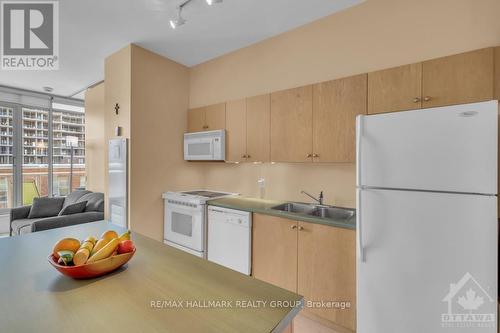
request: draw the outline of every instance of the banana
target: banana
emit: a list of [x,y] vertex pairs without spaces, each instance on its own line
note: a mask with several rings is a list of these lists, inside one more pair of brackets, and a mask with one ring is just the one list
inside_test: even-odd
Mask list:
[[85,241],[80,247],[79,250],[83,248],[85,248],[89,250],[89,254],[93,249],[94,245],[93,243],[89,241]]
[[93,255],[87,260],[87,263],[91,263],[110,257],[113,253],[117,247],[119,243],[119,238],[114,238],[102,248]]
[[108,239],[100,239],[95,245],[92,250],[91,252],[91,256],[93,256],[95,254],[106,245],[111,241]]
[[90,242],[94,245],[96,244],[97,240],[94,236],[90,236],[86,238],[84,242]]
[[81,247],[73,257],[73,262],[75,266],[79,266],[85,264],[88,259],[90,255],[90,251],[87,249],[89,248]]
[[130,235],[131,233],[129,229],[128,231],[127,231],[121,235],[120,234],[119,240],[121,241],[126,240],[130,240]]

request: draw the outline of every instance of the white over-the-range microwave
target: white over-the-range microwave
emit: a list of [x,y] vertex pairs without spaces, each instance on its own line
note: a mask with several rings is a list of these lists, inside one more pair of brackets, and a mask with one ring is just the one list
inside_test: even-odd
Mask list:
[[225,161],[225,130],[215,130],[212,131],[189,133],[184,134],[184,160],[191,161]]

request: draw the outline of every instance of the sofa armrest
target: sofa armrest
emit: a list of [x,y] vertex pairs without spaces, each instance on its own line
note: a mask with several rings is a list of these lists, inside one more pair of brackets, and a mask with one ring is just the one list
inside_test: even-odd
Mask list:
[[31,209],[31,205],[27,206],[23,206],[14,208],[11,209],[10,214],[10,221],[16,220],[19,219],[23,219],[28,218],[29,213]]
[[9,224],[10,236],[12,236],[12,221],[20,219],[27,219],[31,209],[31,205],[27,205],[29,206],[24,206],[13,208],[10,211],[10,222]]
[[86,212],[82,213],[45,218],[37,221],[35,221],[31,226],[31,231],[35,232],[57,228],[70,226],[80,224],[92,222],[99,221],[104,219],[104,214],[100,212]]

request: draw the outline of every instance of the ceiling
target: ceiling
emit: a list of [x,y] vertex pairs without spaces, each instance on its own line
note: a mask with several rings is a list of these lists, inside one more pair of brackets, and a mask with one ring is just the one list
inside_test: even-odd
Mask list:
[[174,30],[169,27],[169,19],[175,16],[179,0],[65,0],[59,2],[60,42],[60,69],[56,71],[0,71],[0,85],[4,85],[39,91],[45,86],[53,87],[53,93],[62,96],[83,97],[82,93],[75,95],[90,85],[104,79],[104,58],[131,42],[139,45],[187,66],[192,66],[265,39],[313,21],[364,1],[365,0],[225,0],[220,4],[208,6],[204,0],[194,0],[183,9],[183,16],[188,22]]

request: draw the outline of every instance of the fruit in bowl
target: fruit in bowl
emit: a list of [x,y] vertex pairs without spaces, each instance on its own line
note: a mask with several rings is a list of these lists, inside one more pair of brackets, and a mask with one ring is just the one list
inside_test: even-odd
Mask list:
[[114,231],[111,230],[104,233],[99,240],[92,236],[87,238],[81,242],[74,238],[65,238],[57,242],[54,246],[52,254],[48,258],[50,264],[63,274],[75,278],[87,278],[100,276],[110,272],[120,267],[130,260],[135,253],[135,247],[132,240],[130,240],[130,230],[120,236]]

